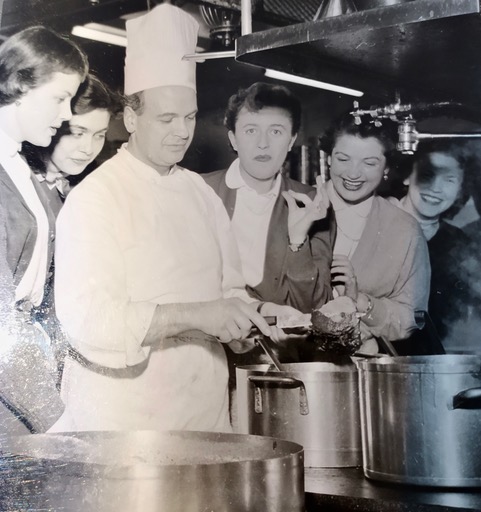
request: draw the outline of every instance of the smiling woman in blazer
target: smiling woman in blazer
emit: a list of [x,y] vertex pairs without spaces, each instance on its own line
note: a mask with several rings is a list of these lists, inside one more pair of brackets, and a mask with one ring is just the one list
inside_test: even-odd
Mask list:
[[55,218],[37,180],[20,152],[21,144],[26,141],[39,146],[48,146],[59,127],[72,116],[70,102],[87,73],[88,65],[86,56],[75,44],[44,27],[38,26],[26,29],[9,38],[0,48],[0,202],[4,212],[2,225],[5,241],[2,247],[3,274],[1,292],[3,296],[9,296],[8,285],[13,287],[11,314],[2,317],[2,330],[9,333],[10,345],[2,345],[2,349],[8,351],[10,357],[2,357],[0,367],[0,432],[22,430],[37,432],[46,430],[61,412],[61,403],[55,391],[55,382],[48,373],[50,349],[48,338],[35,322],[35,312],[41,305],[53,248]]
[[379,187],[387,178],[396,158],[395,133],[397,126],[386,120],[380,127],[370,119],[362,118],[359,122],[349,113],[335,121],[322,139],[322,147],[330,156],[330,179],[325,186],[336,217],[337,233],[334,251],[332,273],[335,294],[347,295],[355,301],[361,317],[362,351],[376,353],[383,342],[387,350],[391,341],[406,340],[418,327],[416,312],[427,310],[429,291],[430,269],[427,245],[421,230],[414,218],[377,194]]

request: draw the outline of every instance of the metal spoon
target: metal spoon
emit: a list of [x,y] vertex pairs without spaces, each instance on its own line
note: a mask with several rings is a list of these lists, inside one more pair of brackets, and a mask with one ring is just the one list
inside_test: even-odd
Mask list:
[[264,351],[269,358],[276,369],[281,372],[284,371],[282,365],[276,355],[272,349],[268,344],[266,338],[262,336],[257,336],[255,339],[255,344],[260,346]]

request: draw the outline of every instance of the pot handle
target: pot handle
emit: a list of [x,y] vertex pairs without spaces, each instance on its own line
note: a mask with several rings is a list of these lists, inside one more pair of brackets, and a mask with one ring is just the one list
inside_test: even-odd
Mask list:
[[303,386],[303,382],[299,380],[292,377],[283,376],[267,375],[248,375],[248,380],[254,384],[262,385],[275,384],[282,385],[293,388]]
[[249,375],[247,379],[255,385],[255,412],[262,413],[262,397],[260,387],[268,385],[280,385],[289,388],[299,388],[299,406],[301,415],[309,415],[309,409],[306,390],[303,382],[292,377],[269,375]]
[[453,397],[453,409],[481,409],[481,388],[470,388],[462,391],[457,394]]

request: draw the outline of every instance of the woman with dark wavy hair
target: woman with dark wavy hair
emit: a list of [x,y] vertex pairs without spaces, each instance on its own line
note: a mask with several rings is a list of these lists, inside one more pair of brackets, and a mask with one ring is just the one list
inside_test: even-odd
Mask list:
[[44,27],[38,26],[28,28],[12,36],[0,46],[0,200],[4,213],[2,229],[6,242],[2,247],[0,258],[6,264],[0,292],[3,298],[10,298],[10,314],[3,318],[1,327],[3,335],[8,333],[9,343],[2,338],[2,350],[8,352],[8,357],[2,357],[0,363],[0,432],[39,432],[47,430],[62,412],[62,405],[55,387],[56,367],[48,337],[36,321],[36,313],[41,307],[53,250],[55,216],[42,189],[20,151],[22,143],[27,141],[38,146],[48,146],[62,124],[71,118],[71,101],[87,74],[88,64],[85,54],[71,41]]
[[80,87],[71,104],[72,116],[70,120],[63,123],[48,148],[41,148],[30,145],[24,145],[23,151],[48,197],[50,206],[57,216],[66,196],[73,185],[80,181],[82,174],[93,169],[89,168],[104,147],[111,116],[120,113],[122,109],[120,96],[111,91],[103,82],[90,73],[86,80]]
[[326,189],[334,211],[337,225],[337,231],[331,272],[335,293],[349,296],[356,302],[358,311],[361,315],[362,352],[377,352],[379,343],[386,345],[393,341],[406,339],[418,328],[415,311],[426,311],[429,291],[430,266],[426,242],[419,226],[414,218],[377,194],[378,190],[395,163],[395,128],[386,120],[381,127],[363,117],[358,123],[349,113],[338,120],[322,140],[323,149],[329,154],[330,176]]

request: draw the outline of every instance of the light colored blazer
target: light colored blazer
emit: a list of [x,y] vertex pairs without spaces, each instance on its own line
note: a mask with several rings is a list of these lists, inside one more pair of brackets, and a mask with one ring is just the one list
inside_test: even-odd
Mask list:
[[430,267],[427,243],[417,221],[410,215],[383,198],[375,196],[370,214],[361,238],[351,260],[358,282],[359,291],[368,294],[374,304],[371,314],[361,319],[372,335],[391,341],[407,338],[417,327],[414,316],[416,310],[427,310],[430,286]]

